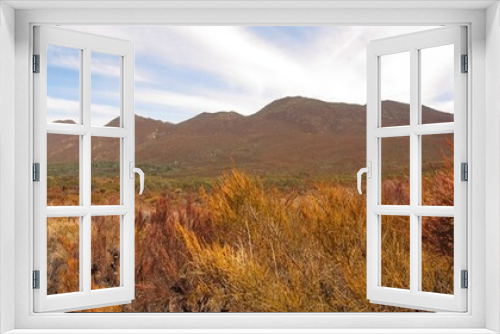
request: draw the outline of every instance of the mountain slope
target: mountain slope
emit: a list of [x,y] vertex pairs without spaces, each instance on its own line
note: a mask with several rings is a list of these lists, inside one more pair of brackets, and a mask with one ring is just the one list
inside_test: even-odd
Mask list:
[[[235,112],[204,113],[177,125],[136,116],[136,164],[152,172],[161,170],[164,175],[175,177],[181,176],[200,177],[220,175],[223,170],[234,166],[261,175],[276,175],[329,176],[337,174],[354,175],[358,169],[365,165],[366,157],[366,106],[342,103],[332,103],[301,97],[287,97],[272,102],[256,113],[246,117]],[[119,141],[115,139],[95,138],[92,142],[92,161],[117,161],[119,152]],[[392,101],[382,101],[383,118],[387,121],[384,125],[399,125],[408,123],[408,105]],[[75,138],[53,141],[54,148],[48,152],[50,161],[60,162],[79,146]],[[444,113],[424,107],[422,117],[424,123],[453,121],[453,115]],[[403,149],[404,139],[395,142],[395,152]],[[432,145],[437,149],[443,146],[442,139],[436,138]],[[109,125],[117,125],[119,120],[113,120]],[[440,155],[435,153],[436,159],[440,159]]]

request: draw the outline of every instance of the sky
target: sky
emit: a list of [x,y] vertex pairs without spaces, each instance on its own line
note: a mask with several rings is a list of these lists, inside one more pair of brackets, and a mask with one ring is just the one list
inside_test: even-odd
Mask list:
[[[338,26],[90,26],[80,27],[70,26],[65,28],[129,40],[135,45],[135,112],[142,116],[174,123],[182,122],[202,112],[235,111],[244,115],[253,114],[274,100],[288,96],[301,96],[335,102],[366,104],[366,46],[372,40],[424,30],[432,27],[364,27]],[[48,50],[48,96],[47,105],[48,121],[71,119],[78,121],[80,51],[51,45]],[[119,115],[119,86],[120,66],[118,57],[92,52],[92,96],[91,117],[93,125],[103,125]],[[449,47],[422,58],[422,103],[443,111],[453,112],[453,72],[450,68]],[[382,98],[409,102],[409,71],[402,70],[409,59],[402,53],[382,61]]]

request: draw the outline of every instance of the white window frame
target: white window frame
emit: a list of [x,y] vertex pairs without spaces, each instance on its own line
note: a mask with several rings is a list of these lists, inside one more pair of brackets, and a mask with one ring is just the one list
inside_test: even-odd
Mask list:
[[[39,163],[39,181],[33,184],[34,221],[34,269],[39,271],[39,289],[34,289],[34,312],[72,311],[112,305],[126,304],[135,298],[135,256],[134,251],[135,235],[135,197],[133,173],[135,154],[134,77],[134,47],[132,43],[124,40],[53,27],[38,26],[34,28],[34,53],[39,55],[39,73],[33,76],[34,90],[34,162]],[[56,45],[73,48],[80,53],[80,120],[78,124],[67,124],[47,123],[47,45]],[[79,222],[79,291],[52,295],[47,295],[47,217],[80,217]],[[47,206],[47,134],[70,135],[79,136],[79,174],[80,204],[75,206]],[[92,126],[91,121],[91,57],[94,52],[111,55],[118,57],[120,66],[120,127]],[[120,269],[119,286],[111,288],[92,290],[91,285],[91,228],[93,216],[119,216]],[[120,140],[119,169],[120,204],[116,205],[91,205],[91,141],[97,137],[114,138]]]
[[[64,329],[65,334],[75,329],[109,329],[129,329],[133,328],[168,329],[183,328],[200,329],[236,329],[253,328],[255,332],[283,332],[287,329],[301,328],[300,332],[333,332],[340,328],[358,328],[360,332],[387,332],[390,327],[397,333],[410,332],[412,328],[420,328],[424,332],[458,332],[461,327],[466,333],[500,332],[500,277],[499,228],[493,223],[499,219],[500,180],[495,163],[500,162],[497,127],[500,110],[494,89],[500,87],[498,60],[500,56],[500,36],[498,8],[496,3],[489,9],[450,9],[456,2],[441,5],[444,9],[383,9],[393,5],[381,2],[377,10],[367,9],[377,7],[377,2],[356,4],[357,10],[341,9],[328,9],[328,5],[315,5],[305,1],[273,8],[261,3],[249,9],[223,9],[224,5],[211,0],[213,8],[121,10],[103,11],[98,9],[30,10],[17,11],[15,15],[15,77],[0,78],[2,85],[0,93],[10,107],[14,99],[7,94],[13,90],[4,88],[15,80],[15,112],[11,109],[0,128],[11,142],[15,139],[15,150],[9,149],[2,136],[2,157],[15,158],[15,164],[0,158],[3,168],[2,179],[14,188],[14,182],[9,182],[4,170],[15,173],[15,214],[8,207],[2,206],[2,217],[15,218],[15,226],[8,225],[5,220],[1,222],[2,233],[7,230],[9,235],[1,235],[1,329],[17,329],[15,333],[24,333],[23,329]],[[470,162],[470,176],[468,212],[470,241],[468,245],[470,279],[468,292],[469,308],[467,313],[403,314],[203,314],[34,314],[31,281],[32,210],[30,173],[32,150],[32,77],[29,73],[33,25],[38,24],[152,24],[241,24],[362,25],[463,24],[468,26],[469,54],[470,60],[468,82],[468,123]],[[2,18],[8,18],[1,24],[13,28],[12,10],[2,3]],[[2,69],[14,65],[11,58],[1,58]],[[1,204],[9,203],[5,196],[9,194],[4,187],[1,191]],[[0,39],[12,32],[2,27]],[[492,172],[491,179],[485,182],[485,170]],[[5,284],[15,282],[14,292],[7,291],[11,287]],[[7,129],[8,125],[15,126],[15,134]],[[471,8],[477,6],[471,1],[465,3]],[[9,241],[8,237],[15,238],[15,244]],[[492,120],[486,123],[486,116],[491,116]],[[485,146],[491,150],[487,157]],[[88,6],[99,6],[89,1]]]
[[[470,183],[461,181],[461,163],[467,163],[467,133],[466,129],[467,101],[467,73],[462,73],[461,55],[467,55],[466,42],[466,28],[462,26],[449,26],[372,41],[368,44],[367,111],[367,160],[371,175],[367,182],[367,298],[374,303],[419,309],[464,312],[467,308],[467,290],[461,287],[461,270],[467,270],[467,240],[466,236],[467,220],[467,189]],[[454,121],[447,123],[422,124],[421,101],[421,50],[445,45],[453,45],[454,109]],[[427,216],[454,217],[454,281],[452,294],[442,294],[422,291],[422,271],[421,218]],[[454,134],[454,206],[426,206],[421,204],[422,186],[421,153],[422,149],[421,135]],[[385,215],[400,215],[409,217],[410,246],[409,267],[410,274],[409,289],[398,289],[381,285],[382,262],[381,219]],[[409,124],[404,126],[382,127],[381,91],[383,83],[381,79],[381,57],[402,52],[409,53],[408,68],[401,68],[410,72],[409,81],[410,99]],[[382,139],[391,137],[403,137],[409,140],[409,169],[410,202],[406,205],[385,205],[381,204],[382,164]]]

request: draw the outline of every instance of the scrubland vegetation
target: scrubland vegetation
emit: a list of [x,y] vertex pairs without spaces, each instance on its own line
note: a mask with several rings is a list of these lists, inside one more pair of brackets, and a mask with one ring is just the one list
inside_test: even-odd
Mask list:
[[[355,182],[304,181],[301,187],[281,187],[269,185],[265,179],[233,169],[218,178],[203,183],[198,190],[146,188],[145,195],[136,197],[136,251],[135,255],[136,298],[131,304],[92,310],[104,312],[340,312],[413,311],[405,309],[370,304],[366,297],[366,197],[357,194]],[[453,293],[453,220],[449,218],[425,218],[422,223],[423,271],[423,290],[445,293]],[[78,219],[59,219],[48,225],[49,260],[49,292],[58,293],[78,290]],[[385,216],[382,220],[382,282],[385,286],[405,288],[409,286],[409,229],[407,217]],[[116,229],[104,219],[93,223],[93,265],[92,270],[93,288],[116,287],[119,274],[119,245],[116,241]],[[425,175],[426,205],[449,205],[453,198],[453,165],[448,159],[441,168]],[[385,180],[382,194],[393,201],[406,202],[409,191],[406,178]],[[115,190],[106,187],[116,183],[105,178],[93,180],[93,196],[97,201]],[[49,189],[49,200],[56,203],[61,199],[59,182],[69,182],[60,177]]]
[[[366,107],[359,105],[326,102],[302,97],[287,97],[272,102],[254,114],[246,116],[233,112],[202,113],[185,122],[173,124],[136,116],[136,163],[146,174],[145,192],[142,196],[136,195],[135,231],[135,299],[131,304],[91,310],[103,312],[359,312],[412,310],[370,304],[366,297],[366,196],[357,194],[355,175],[366,158]],[[453,218],[425,216],[422,220],[422,290],[432,292],[453,293]],[[48,292],[52,294],[79,291],[79,221],[78,217],[49,219],[48,227]],[[47,138],[48,180],[48,205],[79,205],[79,136],[49,134]],[[422,136],[422,204],[453,206],[453,159],[453,134]],[[409,288],[409,218],[399,216],[383,216],[381,220],[382,260],[381,285],[398,288]],[[92,224],[92,289],[118,286],[120,280],[119,224],[116,217],[94,217]],[[120,201],[119,162],[120,142],[114,139],[93,137],[91,141],[92,205],[117,205]],[[382,146],[382,204],[409,204],[409,137],[384,138]],[[408,125],[409,105],[400,102],[382,101],[382,116],[388,126]],[[454,115],[422,107],[422,123],[454,122]],[[109,126],[120,124],[116,118]]]

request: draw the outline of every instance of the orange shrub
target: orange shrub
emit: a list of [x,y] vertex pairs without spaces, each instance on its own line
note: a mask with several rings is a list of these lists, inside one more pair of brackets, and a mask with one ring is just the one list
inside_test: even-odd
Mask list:
[[[365,196],[359,196],[355,190],[335,183],[309,182],[307,188],[298,191],[264,187],[261,178],[233,170],[212,183],[210,191],[202,189],[197,193],[169,192],[164,196],[146,193],[146,198],[137,197],[136,212],[136,299],[128,305],[92,310],[112,312],[359,312],[384,311],[412,311],[368,303],[366,299],[366,209]],[[449,219],[431,218],[422,223],[423,253],[423,286],[426,291],[451,293],[453,289],[453,238],[453,221]],[[74,288],[78,278],[70,268],[79,257],[74,228],[49,225],[48,237],[50,241],[58,240],[63,246],[49,253],[50,290],[62,293]],[[384,230],[382,237],[388,260],[384,262],[383,275],[391,278],[383,283],[396,287],[409,280],[409,247],[403,221],[397,217],[388,217],[395,228]],[[116,286],[118,266],[116,250],[110,246],[107,238],[105,247],[96,248],[97,269],[92,272],[94,283],[100,288]],[[423,182],[436,188],[429,200],[443,206],[453,189],[453,168],[448,164],[444,169],[426,177]],[[383,184],[385,194],[400,200],[409,193],[396,181]],[[95,236],[114,235],[103,224]],[[61,228],[71,229],[61,235]]]

